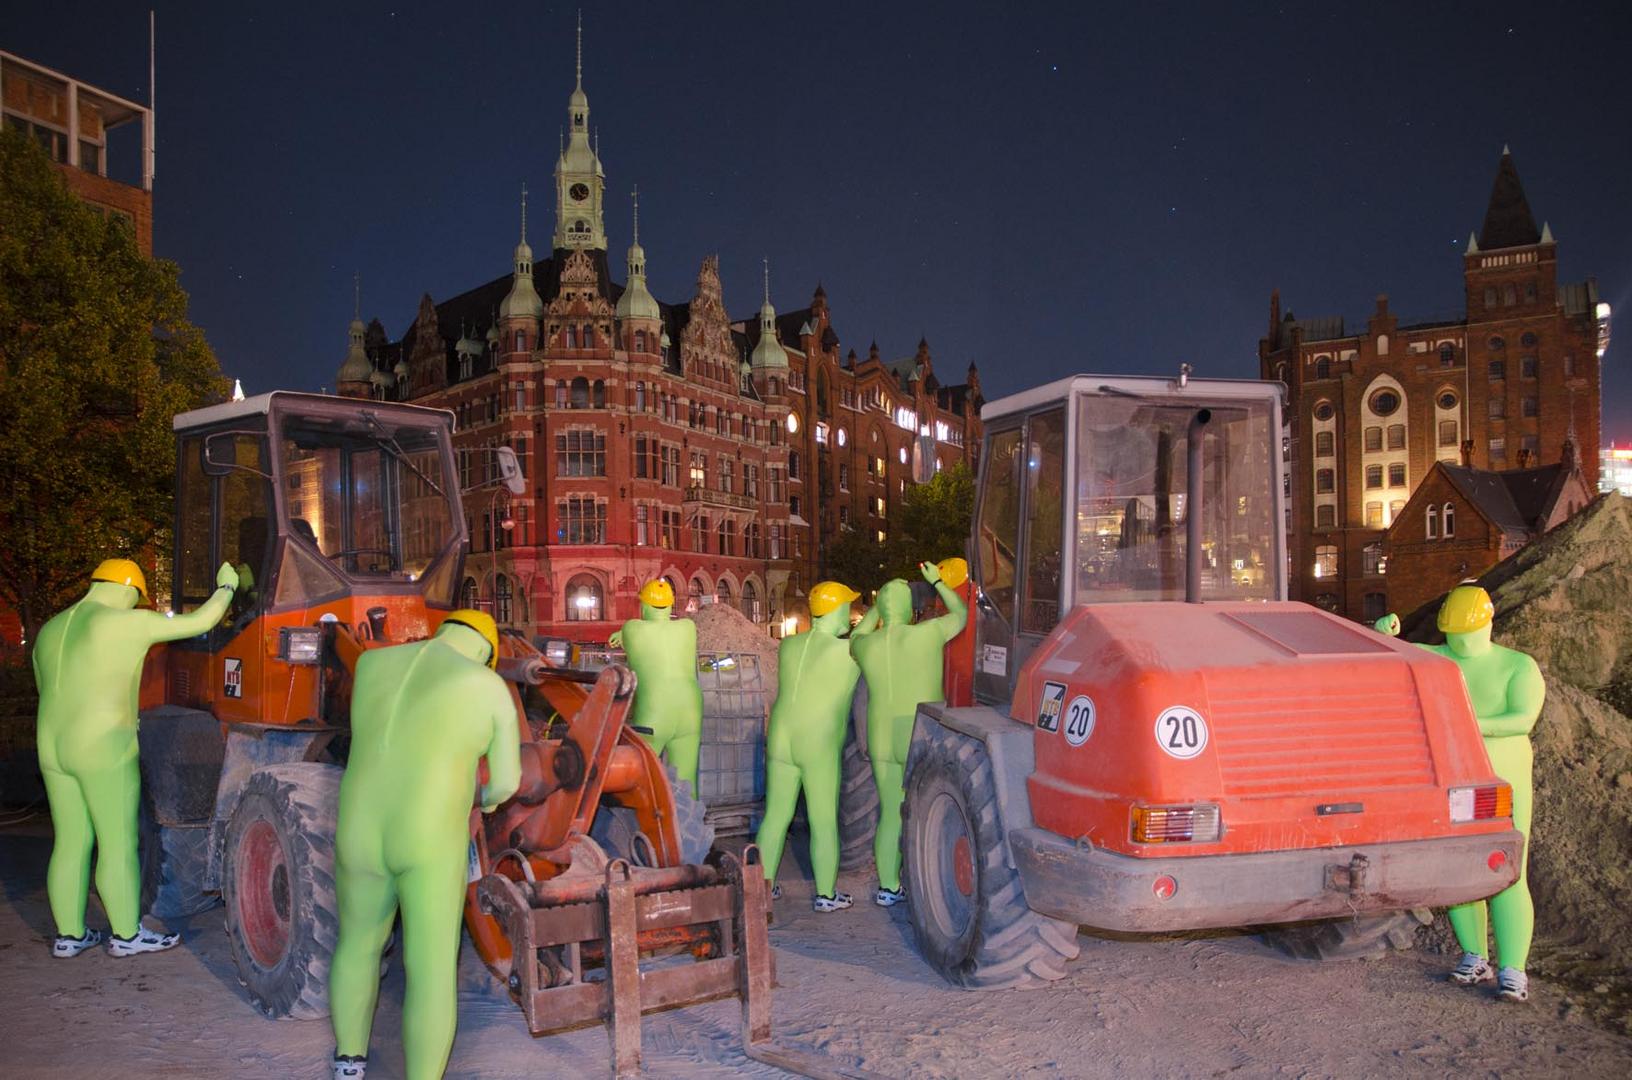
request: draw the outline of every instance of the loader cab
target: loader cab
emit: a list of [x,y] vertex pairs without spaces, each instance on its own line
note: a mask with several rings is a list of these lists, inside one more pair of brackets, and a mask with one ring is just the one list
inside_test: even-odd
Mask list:
[[[985,704],[1007,705],[1021,667],[1068,611],[1077,605],[1167,600],[1282,600],[1287,596],[1281,458],[1274,450],[1280,427],[1278,386],[1250,381],[1079,376],[986,404],[981,413],[985,430],[971,561],[975,586],[974,697]],[[1189,557],[1191,499],[1199,501],[1199,560]],[[1189,463],[1199,459],[1199,488],[1190,484]]]
[[296,724],[322,711],[311,683],[318,623],[327,618],[366,628],[370,610],[383,614],[395,640],[427,635],[434,627],[434,610],[454,607],[466,540],[451,442],[452,417],[447,411],[296,393],[278,392],[181,414],[174,420],[178,455],[172,604],[176,611],[189,611],[209,599],[220,563],[233,563],[241,580],[226,619],[209,633],[172,647],[167,701],[211,710],[221,720]]

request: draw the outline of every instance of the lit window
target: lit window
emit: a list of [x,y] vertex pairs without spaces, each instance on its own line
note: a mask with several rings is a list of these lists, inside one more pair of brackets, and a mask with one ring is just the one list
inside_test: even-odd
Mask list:
[[907,464],[908,460],[908,449],[904,446],[899,449],[898,454],[899,461],[903,465]]
[[825,422],[818,422],[815,428],[815,439],[818,444],[826,445],[828,441],[828,435],[829,431],[828,426]]
[[790,434],[796,434],[799,430],[799,421],[797,414],[790,412],[787,417],[786,422],[787,430]]
[[847,445],[848,438],[846,428],[840,427],[836,433],[836,437],[837,445],[842,448]]
[[1337,573],[1338,559],[1337,548],[1333,545],[1320,545],[1315,548],[1315,560],[1313,570],[1314,577],[1318,579],[1335,577]]
[[1378,529],[1383,528],[1383,502],[1367,502],[1365,506],[1365,528]]
[[1383,546],[1381,542],[1372,542],[1364,546],[1362,551],[1363,559],[1363,573],[1368,576],[1380,576],[1386,574],[1386,561],[1383,554]]
[[1430,505],[1426,511],[1425,537],[1430,540],[1437,539],[1439,530],[1439,511],[1437,505]]

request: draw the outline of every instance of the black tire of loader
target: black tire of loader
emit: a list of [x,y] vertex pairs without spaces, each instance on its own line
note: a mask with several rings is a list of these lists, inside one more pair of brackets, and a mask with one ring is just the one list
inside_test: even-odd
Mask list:
[[[700,865],[705,863],[714,841],[714,829],[706,820],[706,806],[692,796],[689,783],[679,780],[671,766],[664,765],[673,792],[683,863]],[[596,841],[610,859],[622,858],[637,866],[648,866],[651,861],[644,850],[637,851],[635,838],[639,831],[638,819],[633,809],[607,803],[603,800],[591,825],[590,838]]]
[[1385,914],[1290,924],[1266,928],[1260,932],[1261,940],[1272,949],[1296,959],[1326,962],[1379,958],[1391,950],[1408,950],[1414,947],[1417,927],[1426,924],[1423,916],[1410,910]]
[[[998,812],[995,780],[987,750],[979,741],[937,725],[930,725],[928,742],[914,748],[905,782],[904,869],[910,919],[919,951],[949,982],[966,989],[1038,988],[1066,975],[1065,964],[1078,955],[1077,927],[1037,913],[1027,906],[1018,873],[1008,866]],[[969,843],[974,881],[973,898],[961,902],[947,892],[949,853],[942,837],[930,836],[935,820],[950,814],[960,815],[951,821]],[[968,907],[962,926],[943,916],[956,907]]]
[[207,824],[196,827],[165,827],[157,823],[148,799],[144,792],[139,819],[141,884],[141,912],[163,920],[182,919],[207,911],[221,902],[220,894],[203,891],[209,855],[209,828]]
[[851,725],[842,754],[839,817],[840,850],[839,867],[841,871],[857,870],[870,864],[873,859],[873,844],[879,817],[879,797],[866,747],[859,742],[855,727]]
[[[257,1007],[272,1018],[315,1019],[328,1016],[328,977],[339,928],[334,859],[338,791],[342,769],[336,766],[297,763],[266,767],[252,775],[228,825],[223,880],[227,932],[238,977]],[[264,966],[252,953],[239,917],[244,898],[239,895],[237,859],[245,832],[262,820],[271,826],[281,844],[287,880],[286,890],[289,909],[287,946],[274,964]]]

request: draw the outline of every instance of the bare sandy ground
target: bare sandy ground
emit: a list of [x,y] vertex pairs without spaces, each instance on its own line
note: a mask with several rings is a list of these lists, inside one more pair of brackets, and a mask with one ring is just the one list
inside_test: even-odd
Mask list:
[[[887,1077],[1449,1077],[1632,1077],[1632,1039],[1593,1026],[1555,985],[1536,979],[1530,1006],[1499,1005],[1482,992],[1447,987],[1442,957],[1404,953],[1382,961],[1322,966],[1282,960],[1249,937],[1119,940],[1083,936],[1083,954],[1062,984],[1029,993],[972,994],[949,989],[915,956],[905,912],[860,904],[849,912],[819,916],[809,910],[810,887],[788,859],[774,941],[781,979],[773,1011],[779,1037]],[[48,956],[50,924],[42,885],[49,829],[38,820],[0,835],[0,1077],[128,1080],[138,1077],[324,1078],[332,1045],[327,1023],[266,1020],[239,995],[218,910],[193,920],[183,947],[165,954],[116,961],[99,950],[65,962]],[[460,1025],[448,1076],[489,1078],[598,1077],[608,1073],[605,1031],[592,1028],[536,1039],[526,1034],[522,1017],[466,947],[461,971]],[[737,1002],[722,1001],[645,1018],[646,1075],[661,1077],[782,1076],[740,1055]],[[370,1077],[400,1077],[401,967],[394,963],[382,991]],[[865,899],[870,883],[857,875],[840,884]]]

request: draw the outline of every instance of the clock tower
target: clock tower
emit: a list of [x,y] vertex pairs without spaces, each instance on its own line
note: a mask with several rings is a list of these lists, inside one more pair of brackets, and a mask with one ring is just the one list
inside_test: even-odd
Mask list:
[[557,214],[553,248],[607,250],[603,221],[604,174],[597,153],[591,144],[588,124],[589,106],[582,85],[582,31],[580,14],[577,35],[576,86],[569,99],[567,136],[556,164]]

